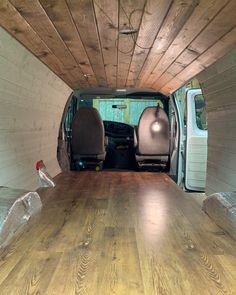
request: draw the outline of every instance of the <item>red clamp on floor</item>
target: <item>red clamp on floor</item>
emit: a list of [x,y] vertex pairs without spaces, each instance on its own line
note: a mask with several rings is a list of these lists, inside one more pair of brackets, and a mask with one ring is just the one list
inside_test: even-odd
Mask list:
[[40,187],[55,187],[55,183],[53,179],[47,171],[46,167],[42,159],[35,163],[37,164],[35,166],[38,174],[40,183]]

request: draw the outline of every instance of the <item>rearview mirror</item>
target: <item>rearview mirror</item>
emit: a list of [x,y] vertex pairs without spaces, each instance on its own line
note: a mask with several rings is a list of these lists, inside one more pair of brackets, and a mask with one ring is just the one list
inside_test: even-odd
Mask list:
[[127,108],[127,105],[112,105],[112,108],[125,109]]

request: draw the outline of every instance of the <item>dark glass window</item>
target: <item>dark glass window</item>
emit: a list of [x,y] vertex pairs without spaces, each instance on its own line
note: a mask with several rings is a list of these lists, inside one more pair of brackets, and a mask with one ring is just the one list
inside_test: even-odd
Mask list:
[[207,130],[206,112],[205,102],[204,98],[202,94],[198,94],[200,95],[196,95],[194,99],[195,101],[196,119],[196,123],[198,128],[202,130]]

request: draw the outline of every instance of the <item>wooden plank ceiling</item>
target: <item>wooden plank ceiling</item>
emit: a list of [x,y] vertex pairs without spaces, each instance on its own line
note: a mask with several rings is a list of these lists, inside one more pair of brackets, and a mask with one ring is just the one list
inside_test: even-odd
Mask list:
[[[165,93],[172,92],[236,46],[236,0],[228,0],[0,0],[0,24],[69,85],[74,89],[92,87],[106,87],[115,88],[132,87],[153,88]],[[130,35],[121,34],[122,29],[133,29],[138,31]]]

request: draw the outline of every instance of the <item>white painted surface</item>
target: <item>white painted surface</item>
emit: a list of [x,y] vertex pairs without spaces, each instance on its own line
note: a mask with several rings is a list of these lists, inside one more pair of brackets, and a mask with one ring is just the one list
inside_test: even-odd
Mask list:
[[61,171],[56,158],[57,140],[59,126],[64,106],[72,90],[48,68],[5,31],[0,27],[0,185],[21,188],[34,189],[38,186],[38,182],[34,167],[37,160],[43,159],[50,173],[53,177]]
[[207,107],[208,133],[208,151],[207,174],[206,192],[208,195],[215,192],[219,192],[236,191],[236,49],[230,52],[230,53],[202,72],[198,77],[201,84]]
[[205,190],[206,181],[207,153],[207,131],[199,129],[197,125],[195,105],[195,101],[194,100],[196,95],[200,95],[202,93],[200,89],[192,89],[187,92],[187,125],[186,148],[185,185],[186,188],[190,190],[203,191]]

